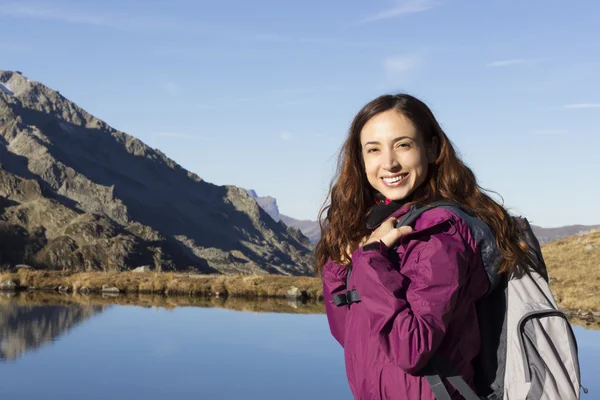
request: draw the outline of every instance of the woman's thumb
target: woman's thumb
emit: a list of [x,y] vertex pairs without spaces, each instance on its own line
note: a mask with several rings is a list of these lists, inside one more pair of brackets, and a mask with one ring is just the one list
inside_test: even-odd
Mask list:
[[398,228],[397,227],[398,233],[402,236],[412,232],[413,231],[412,227],[408,226],[402,226]]

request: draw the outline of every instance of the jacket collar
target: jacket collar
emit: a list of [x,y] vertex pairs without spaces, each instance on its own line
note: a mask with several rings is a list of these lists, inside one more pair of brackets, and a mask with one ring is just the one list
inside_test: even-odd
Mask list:
[[395,201],[383,198],[384,199],[379,198],[382,196],[377,196],[378,203],[373,207],[367,216],[366,223],[367,229],[372,230],[377,228],[383,222],[390,217],[393,216],[397,218],[407,213],[411,207],[404,204],[404,201]]

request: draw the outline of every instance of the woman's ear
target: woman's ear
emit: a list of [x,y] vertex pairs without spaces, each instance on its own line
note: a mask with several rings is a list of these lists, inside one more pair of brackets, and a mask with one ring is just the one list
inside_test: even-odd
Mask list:
[[428,150],[427,154],[429,163],[435,163],[436,160],[439,152],[438,146],[439,148],[439,141],[437,136],[434,136],[431,140],[431,142],[429,146],[428,145]]

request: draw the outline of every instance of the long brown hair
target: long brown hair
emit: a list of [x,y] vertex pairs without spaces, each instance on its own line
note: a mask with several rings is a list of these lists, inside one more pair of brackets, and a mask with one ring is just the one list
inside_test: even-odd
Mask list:
[[409,94],[382,95],[364,106],[355,117],[350,127],[348,135],[339,154],[337,169],[324,205],[319,214],[321,237],[315,248],[316,268],[317,274],[321,274],[323,266],[329,258],[341,265],[349,264],[352,250],[356,248],[361,239],[370,233],[366,227],[366,217],[375,204],[374,191],[368,182],[365,172],[361,149],[360,134],[365,124],[376,115],[394,109],[409,119],[423,138],[426,145],[431,146],[437,141],[437,155],[435,163],[429,166],[427,180],[410,195],[409,204],[423,205],[428,202],[443,199],[451,201],[466,208],[487,224],[494,233],[497,246],[503,258],[499,272],[510,272],[519,261],[525,260],[528,248],[518,227],[504,207],[488,196],[478,184],[475,175],[458,156],[453,146],[427,105]]

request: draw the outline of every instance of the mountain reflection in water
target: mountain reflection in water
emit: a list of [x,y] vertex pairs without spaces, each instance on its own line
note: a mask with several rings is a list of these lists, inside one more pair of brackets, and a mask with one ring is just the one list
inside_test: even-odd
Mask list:
[[253,299],[202,297],[189,297],[181,296],[167,297],[159,295],[96,295],[90,296],[44,292],[0,293],[0,361],[15,360],[24,353],[53,342],[63,333],[70,330],[86,320],[100,313],[111,305],[134,305],[142,307],[159,307],[166,308],[185,307],[224,308],[249,312],[265,312],[303,314],[318,314],[324,312],[323,304],[312,302],[304,303],[296,300],[276,299]]
[[3,294],[0,301],[0,361],[15,360],[26,352],[34,350],[53,341],[64,332],[68,331],[87,319],[103,311],[105,306],[99,305],[86,305],[82,304],[62,305],[46,304],[35,301],[31,303],[32,298],[25,296],[15,296],[21,303],[11,300],[10,295]]

